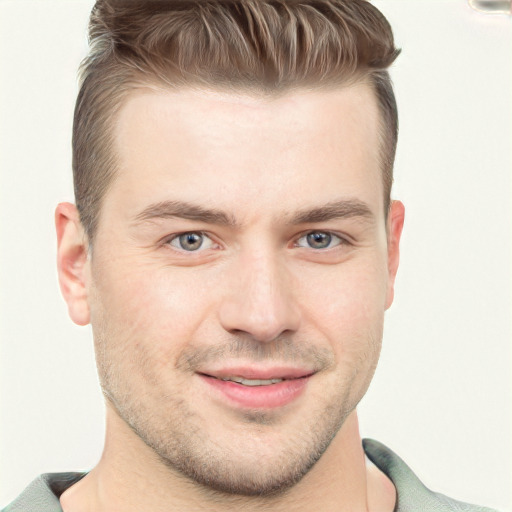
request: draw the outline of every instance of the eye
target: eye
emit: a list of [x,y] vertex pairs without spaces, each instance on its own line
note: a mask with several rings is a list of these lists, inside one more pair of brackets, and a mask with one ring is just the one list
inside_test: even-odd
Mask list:
[[326,249],[334,247],[344,243],[343,239],[334,234],[329,232],[319,231],[314,231],[306,234],[299,238],[295,244],[299,247],[305,247],[315,249]]
[[211,248],[213,245],[213,241],[207,236],[201,232],[188,232],[176,235],[166,242],[173,247],[182,251],[195,252],[202,248],[202,250]]

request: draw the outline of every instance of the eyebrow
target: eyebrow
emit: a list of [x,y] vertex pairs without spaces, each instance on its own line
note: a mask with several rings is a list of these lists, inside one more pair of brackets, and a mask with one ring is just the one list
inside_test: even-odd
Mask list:
[[201,206],[185,202],[179,201],[168,200],[157,203],[151,205],[146,208],[135,217],[135,221],[146,221],[156,219],[176,218],[180,218],[213,224],[233,226],[237,225],[236,219],[232,216],[220,210],[205,208]]
[[360,218],[364,220],[372,221],[375,217],[372,211],[368,205],[360,200],[352,199],[341,200],[330,202],[320,207],[302,210],[297,212],[291,217],[290,224],[299,224],[323,222],[336,219],[345,218]]
[[[168,200],[152,204],[136,215],[135,222],[142,222],[157,219],[180,218],[212,224],[239,227],[240,224],[233,215],[217,209],[212,209],[186,202],[171,200]],[[308,208],[292,213],[284,213],[285,223],[292,225],[323,222],[343,218],[360,218],[364,220],[372,221],[375,217],[368,205],[360,200],[352,199],[344,199],[342,200],[334,201],[318,207]]]

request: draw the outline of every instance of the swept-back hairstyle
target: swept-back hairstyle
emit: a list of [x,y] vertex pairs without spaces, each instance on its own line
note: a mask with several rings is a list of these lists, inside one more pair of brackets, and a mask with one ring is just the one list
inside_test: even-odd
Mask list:
[[399,53],[394,44],[391,27],[383,15],[366,0],[97,0],[91,14],[89,29],[90,52],[81,64],[80,89],[75,108],[73,132],[73,166],[75,197],[82,223],[91,241],[96,229],[102,200],[116,173],[116,157],[113,145],[113,133],[117,114],[127,96],[135,89],[151,85],[176,89],[187,87],[202,87],[261,95],[279,95],[298,88],[316,89],[341,85],[366,80],[375,91],[380,113],[380,148],[386,212],[389,206],[393,164],[397,138],[397,109],[391,82],[387,69]]

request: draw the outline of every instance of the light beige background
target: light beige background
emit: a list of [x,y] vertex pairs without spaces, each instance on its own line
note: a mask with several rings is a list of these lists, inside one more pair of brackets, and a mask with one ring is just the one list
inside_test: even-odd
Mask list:
[[[511,99],[512,33],[510,17],[478,15],[462,0],[381,0],[374,2],[389,17],[403,52],[393,69],[401,121],[394,196],[405,201],[407,214],[396,300],[388,314],[382,359],[374,381],[359,410],[363,435],[379,439],[401,455],[429,487],[459,499],[511,511],[511,232]],[[77,90],[75,70],[86,49],[85,32],[91,0],[0,0],[0,337],[0,505],[6,505],[37,474],[50,471],[85,470],[91,468],[101,453],[103,427],[103,406],[95,374],[90,328],[78,328],[70,322],[56,284],[53,210],[58,201],[72,199],[70,152],[72,111]]]

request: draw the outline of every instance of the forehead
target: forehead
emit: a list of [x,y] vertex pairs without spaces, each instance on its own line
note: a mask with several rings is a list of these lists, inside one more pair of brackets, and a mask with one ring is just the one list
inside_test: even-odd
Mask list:
[[297,139],[302,135],[327,138],[329,132],[339,133],[345,129],[360,132],[365,131],[367,135],[378,126],[378,110],[375,94],[369,84],[359,83],[349,86],[320,90],[296,90],[274,96],[228,92],[210,89],[185,88],[180,90],[143,87],[134,90],[125,101],[119,116],[117,126],[117,140],[122,143],[124,135],[130,137],[141,121],[168,123],[168,127],[191,137],[209,135],[210,140],[220,129],[218,140],[224,137],[232,127],[232,134],[255,136],[264,129],[270,132],[279,130],[282,135]]
[[345,196],[370,194],[365,201],[376,202],[376,209],[382,205],[382,189],[379,165],[378,109],[372,89],[364,83],[326,91],[294,91],[278,97],[260,97],[202,89],[188,89],[177,91],[144,89],[134,92],[120,110],[115,129],[115,148],[119,171],[113,186],[114,193],[140,208],[145,202],[172,199],[178,194],[180,200],[205,203],[217,207],[254,204],[256,208],[276,209],[276,201],[288,210],[296,209],[296,201],[307,201],[308,194],[326,202]]

